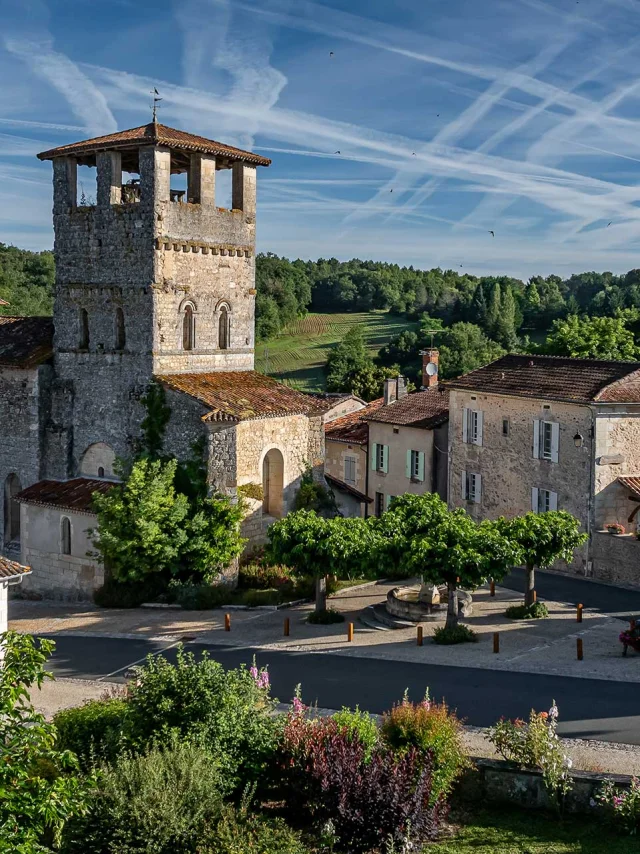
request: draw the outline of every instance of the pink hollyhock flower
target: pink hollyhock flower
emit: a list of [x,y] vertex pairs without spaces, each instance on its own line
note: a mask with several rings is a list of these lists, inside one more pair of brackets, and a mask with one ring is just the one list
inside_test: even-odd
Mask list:
[[292,702],[292,711],[294,715],[300,715],[305,711],[306,707],[299,697],[295,696]]

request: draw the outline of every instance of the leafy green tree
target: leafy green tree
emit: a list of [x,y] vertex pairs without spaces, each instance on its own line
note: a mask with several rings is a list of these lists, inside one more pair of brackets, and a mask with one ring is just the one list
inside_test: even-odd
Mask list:
[[571,315],[564,319],[555,321],[544,345],[544,352],[555,355],[617,360],[634,360],[638,358],[639,350],[635,343],[633,332],[627,326],[627,320],[624,316],[612,317],[581,317]]
[[587,535],[580,532],[580,522],[566,511],[550,511],[542,513],[531,512],[508,520],[501,517],[497,522],[498,528],[514,545],[520,553],[521,559],[525,564],[527,576],[525,598],[525,605],[530,606],[535,600],[535,567],[542,568],[552,566],[557,560],[571,561],[576,548],[586,541]]
[[268,529],[269,542],[267,548],[268,559],[275,564],[282,564],[289,567],[301,576],[314,578],[316,590],[315,610],[319,612],[326,610],[326,576],[331,573],[343,578],[351,574],[367,574],[371,573],[376,537],[375,529],[366,519],[337,517],[329,519],[318,516],[314,511],[298,510],[275,522]]
[[488,308],[486,296],[482,281],[480,281],[477,286],[474,294],[473,301],[471,306],[470,319],[475,323],[483,328],[487,328],[488,318]]
[[504,349],[497,343],[488,338],[478,326],[474,324],[461,322],[454,324],[443,332],[439,337],[439,342],[441,373],[443,379],[455,377],[495,360],[505,353]]
[[448,592],[447,628],[455,628],[458,623],[457,589],[473,589],[485,583],[490,577],[501,579],[519,559],[519,548],[504,533],[497,523],[489,521],[477,523],[462,509],[450,510],[438,495],[428,493],[422,496],[404,495],[393,500],[388,510],[377,523],[377,542],[380,562],[395,565],[399,571],[407,576],[419,575],[432,584],[446,584]]
[[8,306],[0,308],[0,314],[16,316],[51,315],[53,307],[53,295],[55,276],[53,253],[48,251],[37,253],[0,243],[0,297],[8,302]]
[[508,351],[513,351],[517,346],[516,323],[516,304],[511,288],[507,285],[502,290],[499,315],[495,324],[495,340]]
[[485,330],[490,337],[494,337],[498,328],[501,310],[502,294],[500,281],[494,280],[490,288],[488,301],[487,316]]
[[44,854],[58,848],[64,828],[69,820],[87,812],[90,792],[96,782],[93,776],[80,777],[77,757],[72,752],[56,749],[57,732],[55,725],[47,722],[42,714],[36,712],[30,700],[30,689],[41,686],[46,678],[53,678],[43,667],[55,646],[52,641],[41,639],[36,643],[33,637],[12,632],[0,634],[0,643],[4,648],[4,658],[0,667],[0,743],[2,747],[0,757],[0,854]]

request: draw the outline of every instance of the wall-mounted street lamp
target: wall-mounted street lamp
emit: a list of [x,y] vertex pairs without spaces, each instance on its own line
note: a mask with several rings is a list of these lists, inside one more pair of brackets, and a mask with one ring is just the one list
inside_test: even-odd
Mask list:
[[578,448],[582,447],[584,442],[583,436],[578,432],[574,435],[573,439],[575,446]]

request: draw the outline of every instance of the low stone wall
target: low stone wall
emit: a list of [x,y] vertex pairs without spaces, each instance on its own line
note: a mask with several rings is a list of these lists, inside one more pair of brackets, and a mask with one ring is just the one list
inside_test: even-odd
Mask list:
[[[457,796],[461,801],[477,803],[500,803],[527,809],[551,810],[555,809],[555,803],[547,795],[541,772],[534,770],[522,770],[505,761],[477,758],[474,762],[475,767],[465,773],[457,788]],[[565,812],[581,814],[593,814],[594,809],[591,803],[604,780],[613,780],[615,784],[623,788],[629,788],[631,781],[631,776],[576,771],[572,773],[573,787],[566,797],[564,807]]]
[[618,536],[596,531],[593,536],[591,552],[592,568],[591,578],[612,583],[633,584],[640,585],[640,541],[633,535]]

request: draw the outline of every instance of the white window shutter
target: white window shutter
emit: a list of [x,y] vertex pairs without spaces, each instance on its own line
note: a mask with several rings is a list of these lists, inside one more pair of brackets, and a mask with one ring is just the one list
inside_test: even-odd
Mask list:
[[549,511],[557,511],[557,492],[549,492]]
[[382,470],[384,473],[388,473],[389,450],[389,446],[383,444],[382,449]]
[[482,487],[482,476],[479,474],[474,474],[474,503],[480,503],[481,499]]
[[418,480],[422,482],[425,478],[425,452],[418,452]]
[[406,477],[411,479],[412,473],[412,451],[407,449],[406,456]]
[[463,443],[468,443],[468,432],[469,414],[469,410],[465,407],[463,410],[463,422],[462,426],[463,430]]
[[477,434],[475,442],[477,445],[482,446],[483,442],[483,413],[480,409],[476,414],[477,418]]
[[533,458],[538,459],[540,450],[540,421],[536,419],[533,423]]
[[558,462],[559,454],[559,423],[552,423],[551,461]]
[[463,470],[461,473],[461,496],[463,500],[467,500],[467,472]]
[[533,487],[531,491],[531,508],[533,512],[538,512],[538,488]]
[[377,443],[373,443],[371,447],[371,469],[375,471],[377,468],[377,458],[378,450],[377,452],[378,447]]

